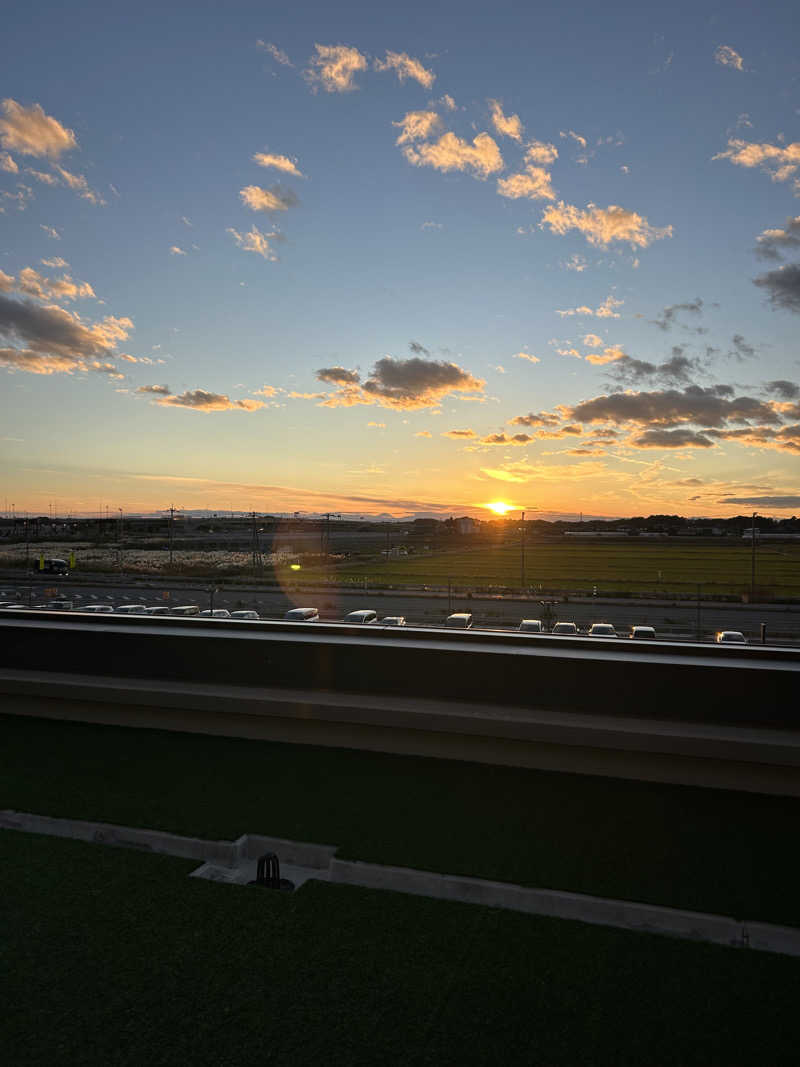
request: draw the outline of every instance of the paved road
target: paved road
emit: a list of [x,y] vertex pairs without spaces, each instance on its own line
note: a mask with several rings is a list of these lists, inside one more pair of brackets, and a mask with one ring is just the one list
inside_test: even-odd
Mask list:
[[[540,618],[543,610],[537,600],[525,601],[514,598],[469,599],[428,594],[412,594],[400,592],[332,590],[297,597],[283,591],[261,590],[256,587],[227,589],[223,586],[213,597],[214,608],[252,608],[265,618],[281,618],[289,606],[316,606],[324,618],[339,619],[347,612],[362,607],[372,608],[382,615],[404,614],[410,624],[440,624],[450,611],[472,611],[477,626],[516,627],[521,618]],[[32,589],[32,604],[46,604],[49,599],[71,599],[75,607],[85,603],[195,604],[204,609],[210,605],[208,586],[149,579],[131,580],[113,587],[104,580],[71,576],[65,580],[37,579],[31,583],[0,583],[0,601],[18,600],[26,605]],[[583,630],[595,621],[609,621],[625,634],[634,623],[652,625],[661,634],[696,636],[698,615],[697,604],[665,601],[633,601],[599,598],[595,600],[572,600],[554,605],[557,620],[575,622]],[[708,636],[720,629],[740,629],[749,639],[759,639],[761,622],[766,625],[768,638],[800,643],[800,608],[775,605],[702,604],[700,608],[700,632]]]

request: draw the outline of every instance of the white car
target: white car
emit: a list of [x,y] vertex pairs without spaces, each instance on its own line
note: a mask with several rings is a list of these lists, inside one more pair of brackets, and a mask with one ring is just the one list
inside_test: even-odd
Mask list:
[[634,625],[631,630],[630,639],[647,639],[651,640],[655,639],[656,635],[655,629],[651,626],[643,625]]
[[143,613],[148,616],[165,616],[171,614],[172,609],[169,607],[161,605],[146,607]]
[[369,609],[360,609],[348,613],[344,618],[344,622],[350,624],[364,625],[377,623],[377,613]]
[[284,617],[285,621],[302,622],[315,622],[319,621],[319,613],[318,609],[311,607],[297,607],[287,611]]
[[0,605],[0,609],[5,610],[23,610],[25,607],[25,605],[19,603],[5,602]]
[[534,633],[542,633],[544,632],[541,620],[533,619],[524,619],[520,621],[518,629],[523,632]]
[[447,627],[465,629],[472,628],[473,624],[473,615],[470,613],[455,613],[448,616],[445,623]]
[[381,625],[388,626],[406,626],[406,621],[404,616],[386,616],[381,621]]
[[228,609],[205,609],[199,612],[199,617],[219,619],[231,619],[231,614]]
[[85,605],[78,610],[84,613],[91,613],[95,614],[100,613],[113,613],[114,609],[112,605],[106,604],[91,604],[89,605]]
[[575,622],[557,622],[553,627],[551,633],[555,635],[568,636],[573,636],[578,635],[579,632]]
[[199,615],[200,610],[197,605],[181,605],[171,608],[170,614],[177,617],[194,616]]
[[146,610],[146,606],[142,604],[126,604],[115,608],[115,613],[130,615],[144,614]]
[[252,610],[236,610],[231,613],[230,617],[232,620],[245,621],[258,620],[260,617],[256,611]]
[[727,631],[721,631],[716,634],[715,640],[717,644],[747,644],[746,640],[742,632],[729,630]]
[[608,623],[593,623],[588,630],[588,636],[593,637],[617,638],[618,636],[613,625]]

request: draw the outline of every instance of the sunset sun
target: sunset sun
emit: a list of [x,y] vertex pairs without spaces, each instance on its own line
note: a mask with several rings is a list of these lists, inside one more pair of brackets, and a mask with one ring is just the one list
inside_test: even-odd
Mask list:
[[495,501],[487,505],[488,509],[492,511],[496,514],[502,516],[506,515],[508,512],[513,510],[513,506],[502,501]]

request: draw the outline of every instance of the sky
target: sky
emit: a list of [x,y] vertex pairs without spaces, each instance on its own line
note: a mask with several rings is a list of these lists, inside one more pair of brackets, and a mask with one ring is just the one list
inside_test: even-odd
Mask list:
[[18,513],[148,511],[169,507],[398,516],[480,514],[495,500],[540,516],[800,514],[800,36],[794,3],[491,3],[185,3],[17,4],[4,15],[0,107],[0,506]]

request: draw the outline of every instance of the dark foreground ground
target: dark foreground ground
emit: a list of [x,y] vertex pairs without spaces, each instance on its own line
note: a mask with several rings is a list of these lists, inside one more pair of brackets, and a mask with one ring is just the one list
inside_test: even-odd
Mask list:
[[[7,716],[0,716],[0,808],[139,826],[216,839],[233,839],[246,832],[340,846],[341,857],[652,903],[788,925],[800,925],[800,800],[795,799],[355,751]],[[60,879],[55,865],[54,893]]]
[[468,906],[310,882],[293,896],[188,879],[192,862],[7,831],[0,833],[3,1062],[15,1065],[185,1065],[313,1064],[692,1065],[796,1064],[800,1039],[800,961]]

